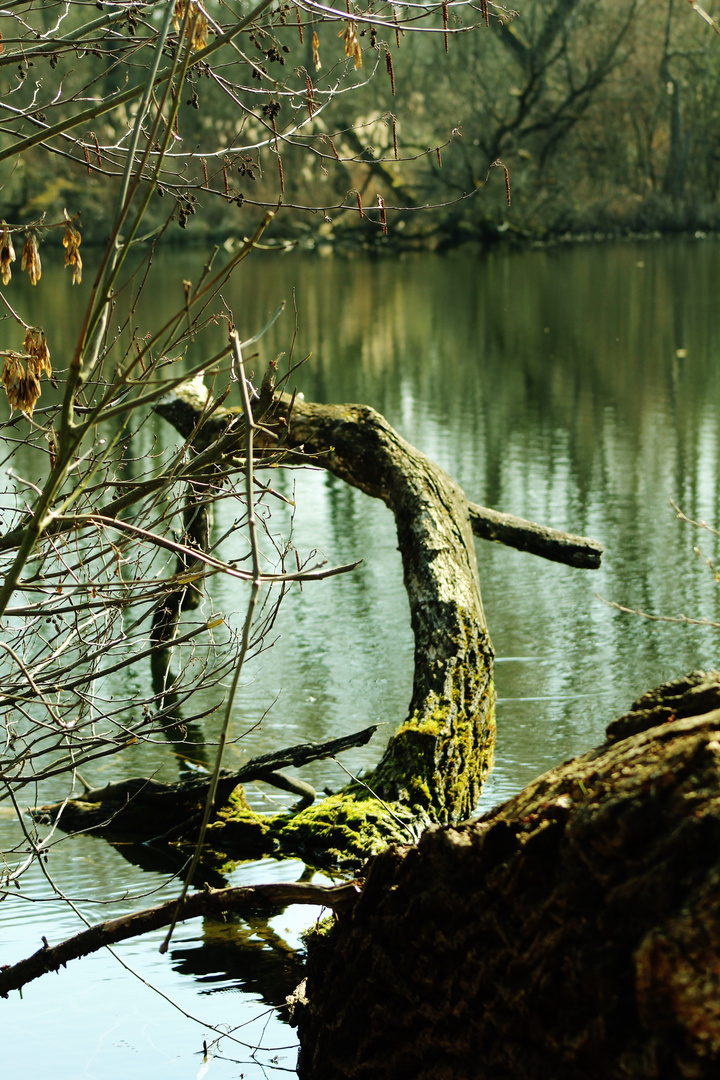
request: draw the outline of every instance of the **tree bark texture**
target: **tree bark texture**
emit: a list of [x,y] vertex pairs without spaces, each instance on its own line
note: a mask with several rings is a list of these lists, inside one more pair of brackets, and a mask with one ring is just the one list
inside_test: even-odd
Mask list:
[[371,862],[359,900],[326,934],[310,941],[306,982],[295,992],[293,1004],[301,1041],[300,1080],[578,1080],[713,1078],[720,1075],[720,681],[715,672],[683,688],[673,684],[634,704],[633,725],[642,712],[651,725],[664,698],[683,708],[702,684],[714,711],[677,720],[672,711],[660,725],[618,738],[587,754],[546,773],[513,799],[474,822],[430,828],[415,847],[393,846]]

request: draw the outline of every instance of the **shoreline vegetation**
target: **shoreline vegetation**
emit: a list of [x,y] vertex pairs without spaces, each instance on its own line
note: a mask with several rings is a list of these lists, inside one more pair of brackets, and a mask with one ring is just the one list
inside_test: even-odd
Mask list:
[[[645,231],[621,230],[602,230],[539,234],[504,230],[478,238],[469,237],[450,242],[440,238],[436,244],[429,244],[426,238],[400,237],[395,240],[383,237],[379,242],[371,243],[348,236],[333,241],[323,237],[269,237],[266,243],[256,247],[256,257],[298,253],[323,259],[328,258],[351,259],[357,256],[370,256],[374,258],[403,257],[424,254],[445,256],[457,252],[475,252],[479,255],[492,251],[526,251],[592,245],[663,244],[677,241],[696,242],[717,242],[720,238],[720,226],[710,229],[683,228]],[[170,250],[205,250],[209,242],[232,252],[242,245],[243,237],[238,234],[230,233],[223,236],[182,237],[164,244],[164,248]],[[105,247],[101,238],[89,238],[84,243],[87,249]]]
[[[406,222],[402,217],[384,233],[369,221],[339,221],[336,228],[326,221],[315,227],[295,218],[281,206],[260,242],[255,244],[255,253],[287,253],[295,251],[331,255],[418,253],[444,253],[469,247],[480,249],[552,247],[574,244],[653,243],[671,240],[717,240],[720,236],[720,205],[704,207],[704,213],[697,213],[693,206],[674,207],[654,200],[637,207],[634,213],[612,218],[602,211],[587,208],[572,225],[565,222],[557,226],[540,226],[510,219],[460,220],[450,224],[442,219],[433,220],[432,213],[418,220],[418,229],[405,228]],[[205,248],[210,242],[231,251],[243,244],[248,229],[256,227],[252,220],[246,229],[233,227],[215,229],[202,219],[183,230],[165,232],[163,247]],[[83,230],[83,243],[86,247],[105,246],[108,238],[98,229]],[[150,234],[145,243],[153,243]]]

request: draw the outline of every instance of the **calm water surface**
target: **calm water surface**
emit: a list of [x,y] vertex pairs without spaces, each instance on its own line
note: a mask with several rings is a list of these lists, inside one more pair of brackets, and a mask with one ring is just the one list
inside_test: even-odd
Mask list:
[[[295,381],[308,399],[369,403],[460,482],[474,501],[603,541],[606,551],[600,571],[577,571],[478,540],[477,549],[484,605],[497,656],[498,744],[495,769],[482,797],[483,810],[506,798],[543,770],[600,742],[607,722],[652,684],[695,668],[717,665],[718,631],[625,617],[598,597],[656,614],[719,618],[717,584],[705,560],[718,558],[716,537],[676,522],[671,497],[692,517],[720,525],[717,357],[720,352],[720,320],[713,283],[720,277],[720,247],[710,241],[485,255],[351,261],[268,255],[249,261],[224,295],[246,337],[295,289],[299,321],[295,357],[311,354]],[[295,1038],[277,1007],[299,976],[300,932],[318,913],[291,909],[267,922],[189,923],[178,932],[167,957],[156,952],[162,934],[118,947],[118,957],[100,953],[1,1002],[7,1075],[51,1075],[56,1079],[183,1076],[258,1077],[294,1074]],[[305,739],[322,740],[378,721],[385,726],[370,745],[343,758],[352,771],[371,765],[410,701],[412,642],[393,521],[388,510],[322,472],[277,475],[276,486],[296,502],[296,512],[272,504],[272,524],[305,555],[316,549],[333,564],[364,560],[354,573],[307,586],[284,601],[269,650],[250,667],[233,717],[235,738],[254,730],[230,749],[227,764]],[[175,895],[174,867],[146,848],[120,850],[92,837],[78,837],[54,847],[48,866],[55,880],[92,922]],[[37,949],[41,933],[55,943],[83,925],[35,871],[18,896],[0,904],[1,963],[11,963]],[[93,765],[92,782],[162,767],[169,779],[178,774],[166,747],[157,746],[118,763]],[[172,257],[141,322],[177,300],[181,277],[197,277],[203,259],[185,255]],[[51,295],[24,297],[46,325],[48,304],[72,341],[73,299],[65,278],[56,280]],[[297,879],[306,872],[301,864],[265,862],[242,865],[224,879],[232,883]],[[213,581],[213,604],[225,613],[242,612],[246,598],[234,583]],[[264,342],[258,368],[290,344],[292,317],[283,318]],[[346,779],[334,763],[316,763],[302,774],[319,788],[340,786]],[[284,794],[258,786],[248,793],[256,807],[287,806]],[[17,841],[17,827],[10,814],[0,817],[0,846]],[[202,1043],[232,1028],[206,1063]],[[141,690],[149,674],[132,672]]]

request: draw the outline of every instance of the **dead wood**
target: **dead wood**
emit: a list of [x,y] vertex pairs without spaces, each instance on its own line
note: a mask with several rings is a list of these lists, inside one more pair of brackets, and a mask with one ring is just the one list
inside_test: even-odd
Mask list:
[[599,569],[604,549],[603,545],[591,539],[563,532],[508,514],[486,508],[470,502],[468,508],[474,534],[480,538],[496,542],[554,561],[585,569]]
[[[274,450],[289,462],[311,460],[371,496],[382,499],[394,512],[415,641],[414,688],[406,720],[390,741],[377,768],[362,781],[286,820],[262,818],[239,809],[221,815],[213,831],[213,845],[230,853],[241,853],[248,844],[266,850],[281,849],[314,860],[356,865],[389,842],[404,840],[432,821],[450,822],[472,813],[491,762],[494,739],[493,656],[482,608],[472,532],[575,565],[598,566],[603,547],[595,542],[567,535],[469,504],[464,492],[446,473],[406,441],[378,414],[365,406],[317,405],[284,395],[266,396],[257,446],[264,453]],[[196,382],[161,403],[157,410],[186,438],[198,425],[205,410],[210,416],[198,435],[205,462],[226,466],[229,460],[241,462],[243,421],[235,410],[207,408],[207,395]]]
[[[357,865],[389,843],[408,839],[432,821],[451,822],[467,817],[475,806],[492,759],[495,731],[494,717],[493,656],[480,596],[473,532],[576,565],[597,566],[602,549],[597,543],[557,532],[469,504],[464,492],[446,473],[406,441],[378,414],[365,406],[318,405],[272,393],[271,386],[255,407],[263,413],[255,444],[262,455],[275,451],[289,462],[311,460],[366,493],[383,500],[394,512],[415,641],[414,688],[406,719],[392,738],[375,770],[343,791],[289,816],[266,817],[252,813],[238,801],[218,814],[212,828],[212,847],[237,856],[280,850],[317,861]],[[201,788],[173,785],[161,790],[151,781],[132,782],[132,791],[112,785],[98,805],[85,798],[67,806],[60,821],[66,829],[111,820],[114,828],[129,828],[143,835],[166,833],[181,841],[193,839]],[[235,410],[214,407],[197,379],[160,403],[157,409],[186,439],[193,432],[203,475],[243,466],[243,420]],[[220,806],[234,785],[228,780],[217,799]],[[158,800],[169,808],[164,820],[157,823]],[[266,774],[284,766],[277,762]]]
[[[32,812],[35,819],[52,820],[62,811],[60,823],[65,830],[72,831],[106,825],[111,831],[138,832],[146,836],[154,836],[191,818],[204,804],[210,785],[210,776],[199,776],[175,783],[168,783],[145,777],[131,778],[86,791],[81,799],[35,808]],[[216,800],[217,805],[224,804],[238,785],[252,781],[266,781],[273,786],[296,792],[306,799],[314,792],[310,786],[285,776],[279,770],[289,767],[300,767],[313,761],[334,756],[348,749],[366,744],[377,730],[379,725],[372,725],[359,732],[317,744],[307,743],[254,758],[235,771],[222,770],[218,782]]]
[[[467,502],[472,531],[479,538],[496,542],[554,561],[585,569],[595,569],[600,566],[604,547],[599,541],[557,530],[510,514]],[[346,409],[359,410],[361,406],[324,406],[307,403],[300,397],[292,399],[286,394],[278,394],[270,415],[262,417],[264,429],[275,433],[275,441],[258,439],[263,448],[296,449],[300,446],[319,455],[313,463],[341,475],[336,458],[328,457],[328,446],[323,443],[324,422],[315,427],[314,422],[320,420],[323,409]],[[241,448],[242,420],[237,409],[216,408],[203,426],[199,438],[199,444],[212,461],[226,460]],[[156,411],[175,427],[185,439],[195,432],[206,401],[195,382],[181,387],[157,406]],[[365,490],[363,486],[348,476],[343,476],[348,482]],[[373,410],[368,409],[366,414],[376,416]]]
[[[720,708],[703,715],[673,720],[604,745],[541,776],[517,796],[473,823],[428,829],[416,847],[392,847],[371,862],[360,897],[328,934],[310,941],[307,982],[293,996],[301,1044],[299,1077],[315,1080],[467,1080],[578,1080],[713,1078],[720,1075],[720,801]],[[644,702],[677,700],[703,685],[709,700],[720,702],[720,681],[701,673],[647,695]]]
[[[7,998],[11,990],[18,990],[45,973],[58,970],[69,962],[121,941],[144,934],[168,925],[176,914],[177,900],[171,900],[156,907],[139,911],[97,924],[52,947],[43,936],[43,947],[31,956],[15,964],[0,966],[0,997]],[[248,914],[261,910],[281,909],[293,904],[321,906],[338,912],[354,901],[358,888],[352,881],[341,885],[325,887],[304,883],[280,883],[222,889],[207,889],[187,897],[182,906],[180,921],[203,916],[218,916],[224,913]]]

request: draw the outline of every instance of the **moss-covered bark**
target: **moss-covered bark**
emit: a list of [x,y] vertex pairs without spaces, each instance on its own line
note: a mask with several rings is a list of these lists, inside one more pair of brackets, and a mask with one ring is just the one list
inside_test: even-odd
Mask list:
[[[309,860],[351,864],[361,862],[391,842],[406,842],[431,821],[457,821],[471,813],[492,760],[495,733],[492,671],[493,655],[483,613],[468,503],[462,489],[441,469],[402,439],[380,415],[365,406],[325,406],[295,401],[283,439],[289,453],[300,447],[335,475],[372,496],[381,498],[395,514],[415,644],[414,684],[408,716],[391,739],[376,769],[343,791],[291,816],[269,818],[251,814],[245,807],[223,812],[212,831],[212,843],[231,853],[242,850],[247,835],[261,836],[268,848],[302,855]],[[274,416],[288,412],[288,398],[278,398],[273,412],[263,423],[272,427]]]
[[[285,815],[255,815],[239,797],[219,807],[207,838],[213,849],[236,859],[269,851],[297,854],[312,862],[358,865],[390,843],[408,842],[430,823],[454,823],[471,815],[491,765],[495,738],[493,656],[482,607],[472,532],[577,566],[597,567],[603,547],[582,537],[570,536],[471,504],[452,478],[406,441],[374,410],[361,405],[318,405],[272,393],[272,378],[265,378],[256,402],[257,452],[279,459],[313,461],[370,496],[382,499],[394,514],[415,642],[413,690],[408,712],[374,771],[318,804]],[[210,482],[216,467],[222,473],[242,465],[244,421],[238,412],[214,402],[197,378],[160,402],[156,410],[194,445],[203,476]],[[124,804],[108,813],[116,830],[145,821],[150,830],[157,815],[142,813],[144,782],[138,780],[133,791],[134,813]],[[186,814],[179,803],[171,838],[178,843],[194,844],[198,807]],[[64,808],[65,827],[80,828],[91,811],[75,801]],[[177,617],[182,597],[178,595],[170,619]],[[191,512],[201,509],[193,492]]]
[[[301,1044],[299,1076],[311,1080],[544,1080],[713,1079],[720,1074],[720,677],[714,672],[667,686],[636,703],[627,718],[637,732],[624,739],[616,722],[605,745],[538,778],[516,797],[472,823],[428,829],[417,846],[392,846],[370,863],[359,899],[325,936],[309,941],[307,979],[294,997]],[[641,730],[668,706],[674,711],[659,726]],[[685,715],[699,701],[714,710],[701,717]]]

